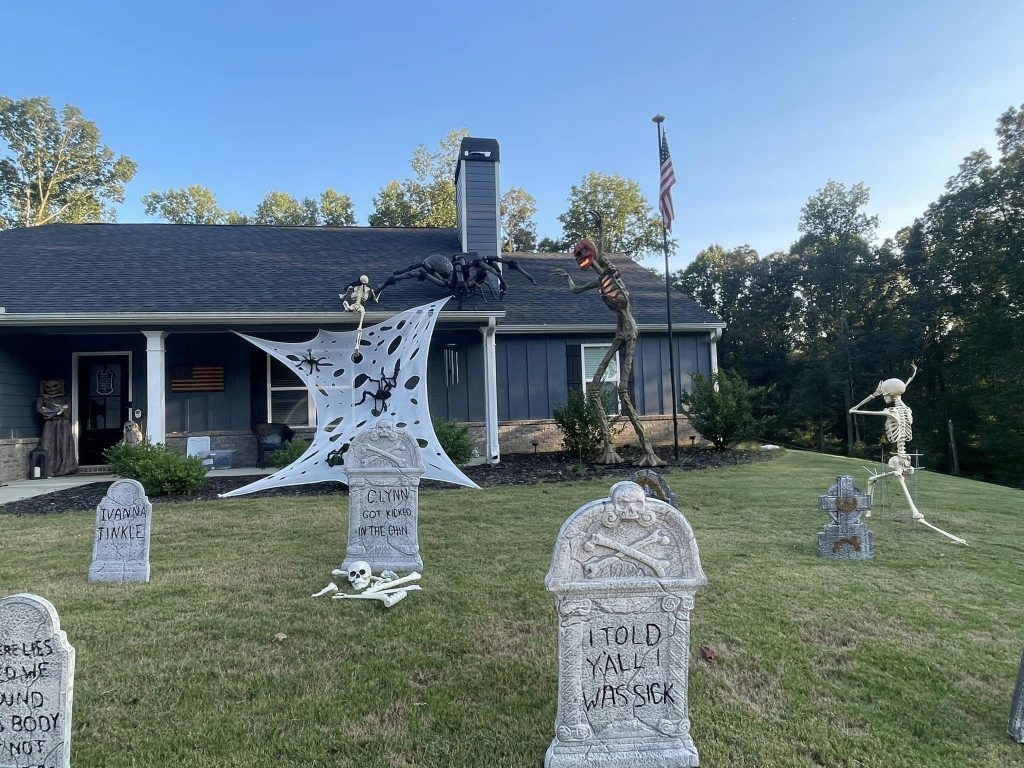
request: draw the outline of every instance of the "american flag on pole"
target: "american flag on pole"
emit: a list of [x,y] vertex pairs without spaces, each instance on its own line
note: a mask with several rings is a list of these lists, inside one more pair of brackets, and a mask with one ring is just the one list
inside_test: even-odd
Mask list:
[[671,231],[671,224],[674,218],[674,211],[671,193],[671,187],[675,184],[676,180],[667,142],[667,137],[662,133],[660,153],[660,186],[659,203],[664,225],[667,230]]

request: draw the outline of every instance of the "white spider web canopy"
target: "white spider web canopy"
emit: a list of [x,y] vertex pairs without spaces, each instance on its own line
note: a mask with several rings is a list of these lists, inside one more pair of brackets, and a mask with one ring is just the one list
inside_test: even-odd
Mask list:
[[426,470],[422,478],[478,488],[449,458],[437,440],[429,414],[426,380],[427,359],[432,333],[445,299],[402,312],[377,325],[364,329],[359,349],[362,359],[353,360],[357,331],[341,332],[319,331],[311,341],[296,343],[276,342],[239,334],[292,370],[305,383],[316,406],[317,429],[309,449],[294,462],[268,476],[222,495],[237,496],[277,487],[333,481],[348,483],[344,460],[351,439],[360,432],[371,429],[378,419],[387,419],[416,438]]

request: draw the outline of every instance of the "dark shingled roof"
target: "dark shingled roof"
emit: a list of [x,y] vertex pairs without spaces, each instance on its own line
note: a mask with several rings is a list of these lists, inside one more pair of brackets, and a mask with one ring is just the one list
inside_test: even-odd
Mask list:
[[[393,271],[416,264],[432,253],[457,253],[461,248],[456,230],[420,228],[348,228],[149,224],[59,224],[0,231],[0,304],[9,313],[144,312],[340,312],[339,292],[361,274],[367,274],[373,286],[381,284]],[[504,325],[604,325],[615,321],[595,291],[574,296],[552,270],[564,267],[579,281],[585,279],[570,256],[562,254],[518,254],[514,257],[539,281],[534,289],[523,276],[505,271],[509,289],[504,302],[466,302],[465,309],[505,309]],[[664,282],[659,276],[621,257],[616,260],[634,304],[634,312],[640,324],[665,324]],[[398,311],[443,297],[443,291],[430,283],[407,279],[386,290],[379,305],[370,305],[371,310]],[[673,323],[719,323],[719,319],[677,292],[673,302]],[[445,309],[456,310],[454,301]]]

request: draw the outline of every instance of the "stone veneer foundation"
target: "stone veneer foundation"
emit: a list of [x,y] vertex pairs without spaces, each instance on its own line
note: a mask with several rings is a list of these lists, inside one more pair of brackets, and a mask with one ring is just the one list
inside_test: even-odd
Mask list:
[[[541,453],[562,451],[562,438],[560,430],[553,419],[499,421],[499,443],[501,452],[505,454]],[[672,416],[653,415],[640,417],[650,441],[655,445],[671,445],[673,438]],[[613,437],[615,446],[630,444],[636,447],[639,443],[631,424],[623,419]],[[481,422],[468,422],[467,426],[475,447],[481,456],[485,454],[485,425]],[[679,443],[681,447],[690,446],[692,436],[697,442],[702,439],[692,427],[686,417],[679,416]]]
[[0,439],[0,482],[7,482],[29,478],[28,458],[30,453],[39,443],[39,438],[17,438],[13,439]]

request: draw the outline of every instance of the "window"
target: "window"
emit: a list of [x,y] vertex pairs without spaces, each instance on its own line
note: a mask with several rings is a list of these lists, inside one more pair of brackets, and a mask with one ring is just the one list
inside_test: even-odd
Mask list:
[[459,352],[457,344],[446,344],[444,349],[446,376],[446,383],[448,388],[452,388],[459,383]]
[[292,370],[268,355],[267,360],[268,421],[274,423],[282,423],[292,427],[301,427],[314,426],[316,422],[315,406],[311,399],[307,388]]
[[[616,414],[620,412],[620,406],[617,389],[620,379],[618,353],[611,360],[605,371],[601,391],[603,402],[607,413]],[[607,344],[583,344],[581,349],[583,389],[586,393],[588,384],[592,379],[604,356],[611,346]]]

